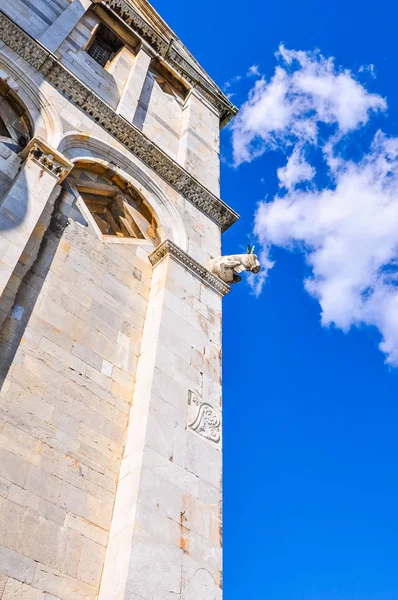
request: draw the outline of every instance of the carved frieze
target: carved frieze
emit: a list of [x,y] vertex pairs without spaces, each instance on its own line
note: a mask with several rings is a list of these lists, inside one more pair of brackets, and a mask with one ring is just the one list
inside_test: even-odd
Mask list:
[[221,420],[221,413],[209,403],[204,401],[199,395],[189,390],[188,405],[188,413],[187,428],[210,442],[216,446],[220,446],[222,433]]
[[0,39],[22,57],[33,67],[43,75],[49,82],[83,110],[94,120],[164,179],[188,200],[220,226],[222,232],[238,219],[238,215],[222,201],[205,188],[176,162],[165,154],[162,150],[133,125],[118,114],[71,73],[48,51],[23,31],[0,10]]
[[196,277],[202,281],[205,285],[221,296],[225,295],[229,292],[230,287],[215,275],[209,271],[171,241],[167,240],[161,244],[148,256],[152,266],[155,266],[164,258],[169,255],[175,260],[192,273]]

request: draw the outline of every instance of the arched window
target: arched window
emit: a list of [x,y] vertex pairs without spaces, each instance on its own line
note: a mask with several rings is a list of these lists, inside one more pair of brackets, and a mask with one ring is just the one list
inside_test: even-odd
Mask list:
[[26,145],[31,137],[31,126],[29,117],[27,111],[18,100],[16,95],[4,81],[0,80],[0,142],[2,142],[15,152],[21,151]]
[[152,210],[138,191],[111,169],[97,163],[90,163],[82,162],[77,163],[70,176],[70,181],[83,201],[91,216],[91,221],[97,228],[105,240],[112,241],[111,237],[145,240],[156,245],[160,242],[156,218]]

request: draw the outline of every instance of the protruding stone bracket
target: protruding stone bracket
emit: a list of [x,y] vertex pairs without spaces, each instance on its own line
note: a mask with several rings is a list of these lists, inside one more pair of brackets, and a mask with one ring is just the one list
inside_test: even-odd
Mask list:
[[220,278],[215,275],[181,249],[170,240],[166,240],[161,244],[149,255],[149,259],[153,267],[154,267],[167,256],[171,257],[182,266],[186,269],[194,276],[198,278],[202,283],[222,297],[226,295],[230,290],[230,286],[223,282]]
[[60,183],[68,176],[74,165],[62,154],[51,146],[40,137],[33,137],[20,154],[22,158],[26,160],[30,159],[35,161],[44,169],[58,179],[58,183]]

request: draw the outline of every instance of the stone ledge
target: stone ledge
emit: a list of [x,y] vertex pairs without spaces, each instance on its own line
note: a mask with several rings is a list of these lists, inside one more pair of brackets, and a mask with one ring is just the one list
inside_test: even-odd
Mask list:
[[230,290],[230,286],[213,274],[176,245],[171,240],[166,240],[158,246],[149,256],[150,263],[155,266],[163,259],[167,256],[171,256],[178,263],[189,271],[205,285],[222,297],[226,295]]
[[70,100],[119,141],[160,176],[177,191],[211,219],[224,231],[240,217],[230,207],[204,187],[191,175],[176,162],[168,156],[144,134],[117,113],[86,86],[65,67],[60,63],[56,57],[0,11],[0,39],[35,69],[42,74],[44,78],[58,89]]

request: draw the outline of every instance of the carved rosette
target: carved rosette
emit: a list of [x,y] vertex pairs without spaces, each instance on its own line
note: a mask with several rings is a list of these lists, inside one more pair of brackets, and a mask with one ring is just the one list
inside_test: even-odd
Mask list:
[[198,395],[191,391],[189,391],[188,404],[188,417],[187,428],[210,442],[217,447],[220,447],[222,434],[221,417],[221,413],[210,404],[206,402]]

